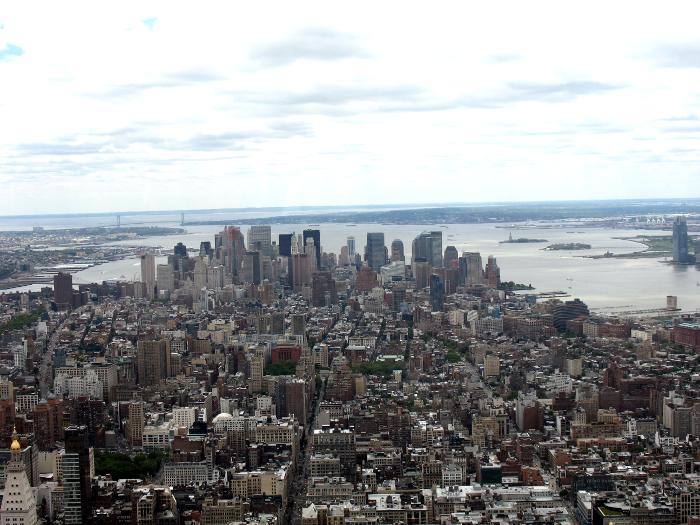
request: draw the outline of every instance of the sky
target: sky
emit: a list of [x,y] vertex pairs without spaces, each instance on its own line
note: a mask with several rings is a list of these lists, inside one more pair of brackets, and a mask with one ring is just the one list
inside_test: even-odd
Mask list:
[[0,215],[107,211],[280,206],[680,197],[700,197],[700,2],[515,2],[176,2],[0,2]]

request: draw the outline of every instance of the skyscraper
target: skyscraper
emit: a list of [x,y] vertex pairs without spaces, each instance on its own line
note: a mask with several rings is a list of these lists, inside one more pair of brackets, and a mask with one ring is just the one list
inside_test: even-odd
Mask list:
[[54,301],[57,305],[70,306],[72,303],[72,296],[73,292],[72,283],[72,275],[68,273],[58,272],[54,277],[53,281],[54,283]]
[[445,268],[450,268],[455,269],[459,267],[458,262],[459,255],[457,250],[455,246],[450,245],[445,248],[443,264],[444,264]]
[[144,283],[146,296],[149,299],[153,299],[155,290],[156,278],[155,255],[149,252],[141,255],[140,258],[141,282]]
[[175,287],[174,282],[174,277],[173,266],[169,264],[158,264],[157,267],[157,288],[159,294],[164,293],[169,293],[173,291]]
[[442,311],[444,307],[444,297],[445,293],[443,280],[440,275],[433,273],[430,278],[430,302],[432,311],[436,312],[438,311]]
[[290,257],[292,253],[291,248],[292,238],[293,234],[279,234],[278,240],[279,246],[279,256]]
[[35,497],[25,470],[25,465],[21,458],[21,445],[15,430],[12,437],[12,442],[10,447],[11,457],[5,468],[6,476],[2,504],[0,508],[0,525],[35,525],[38,521]]
[[367,264],[377,273],[386,262],[385,255],[384,232],[367,232]]
[[87,427],[83,425],[79,426],[73,425],[65,428],[65,452],[63,462],[64,508],[64,524],[69,525],[77,525],[90,522],[90,511],[91,481],[94,476],[94,461],[92,457],[93,452],[89,445]]
[[314,229],[307,229],[303,231],[303,245],[306,246],[307,244],[307,239],[313,239],[314,243],[315,250],[316,268],[321,268],[321,251],[320,230]]
[[346,241],[348,250],[348,257],[350,258],[351,262],[355,256],[356,252],[356,248],[355,239],[353,236],[349,236]]
[[423,259],[429,263],[433,267],[438,268],[443,266],[442,253],[442,231],[433,231],[431,232],[423,232],[416,237],[412,244],[412,260]]
[[168,377],[169,365],[169,354],[165,340],[158,340],[152,341],[140,340],[137,346],[137,366],[138,384],[147,386],[152,385],[157,385],[160,380]]
[[248,229],[247,246],[250,251],[257,251],[266,256],[271,256],[272,247],[271,234],[271,225],[253,225]]
[[245,243],[243,235],[238,227],[232,226],[227,226],[224,231],[225,243],[225,248],[227,260],[227,267],[235,282],[240,282],[239,274],[245,253]]
[[673,262],[681,264],[691,263],[693,259],[689,256],[688,249],[688,233],[686,217],[682,216],[677,216],[673,224],[673,245],[672,250]]
[[465,259],[466,269],[466,285],[470,286],[473,285],[479,285],[484,283],[484,274],[481,256],[479,252],[463,252],[463,258]]
[[405,261],[404,247],[403,243],[400,239],[396,239],[392,241],[391,248],[391,261]]
[[487,283],[490,288],[497,288],[500,284],[500,270],[496,262],[495,257],[489,255],[485,271],[486,279]]

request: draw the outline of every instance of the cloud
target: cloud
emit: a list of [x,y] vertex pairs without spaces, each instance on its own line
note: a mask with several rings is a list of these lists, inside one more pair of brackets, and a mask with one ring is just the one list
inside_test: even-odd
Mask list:
[[307,28],[278,41],[255,47],[251,54],[251,58],[262,65],[272,67],[283,66],[301,60],[311,60],[328,61],[352,58],[365,58],[369,55],[359,44],[356,38],[352,35],[323,28]]
[[12,58],[21,56],[24,54],[24,50],[18,46],[10,43],[6,43],[4,48],[0,50],[0,60],[7,60]]
[[514,82],[509,84],[506,93],[502,98],[503,101],[510,101],[514,102],[523,101],[559,102],[572,100],[581,96],[591,95],[605,93],[613,90],[620,89],[621,86],[605,83],[590,81],[571,81],[559,83],[532,83]]
[[153,30],[154,26],[158,19],[157,17],[151,17],[149,18],[143,19],[142,22],[147,29],[152,30]]
[[176,72],[167,73],[156,79],[126,84],[121,84],[115,85],[101,92],[87,94],[90,96],[98,98],[108,97],[109,98],[126,98],[134,96],[150,90],[159,89],[163,89],[178,88],[224,80],[226,78],[210,71],[201,69],[194,69]]
[[658,46],[652,51],[652,55],[657,65],[664,67],[683,68],[700,68],[700,42],[688,42],[684,43],[665,44]]

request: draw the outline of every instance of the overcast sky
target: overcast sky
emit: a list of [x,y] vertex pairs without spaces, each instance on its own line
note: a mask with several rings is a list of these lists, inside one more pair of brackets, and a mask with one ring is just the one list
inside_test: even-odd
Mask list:
[[607,2],[537,2],[276,2],[109,2],[5,2],[0,5],[0,214],[207,208],[257,206],[700,196],[700,2]]

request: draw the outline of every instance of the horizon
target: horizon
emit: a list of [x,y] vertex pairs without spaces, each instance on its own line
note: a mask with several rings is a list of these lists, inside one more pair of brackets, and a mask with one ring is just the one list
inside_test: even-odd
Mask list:
[[671,202],[680,203],[700,201],[700,197],[668,197],[666,198],[621,198],[599,199],[572,199],[550,200],[494,201],[452,202],[390,203],[338,205],[304,205],[245,207],[213,208],[122,210],[96,212],[52,213],[5,215],[0,215],[0,219],[45,218],[93,217],[98,216],[127,215],[189,214],[236,212],[291,210],[329,210],[328,214],[332,214],[334,209],[357,209],[360,214],[362,209],[405,210],[433,208],[464,208],[484,206],[494,206],[523,205],[527,206],[567,204],[604,203],[636,203],[645,204]]

